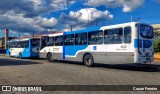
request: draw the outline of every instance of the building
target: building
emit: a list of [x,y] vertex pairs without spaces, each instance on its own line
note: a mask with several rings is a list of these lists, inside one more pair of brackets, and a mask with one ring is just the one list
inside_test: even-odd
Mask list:
[[151,25],[153,26],[155,33],[156,31],[160,32],[160,24],[155,24]]
[[156,40],[160,40],[160,24],[154,24],[152,25],[154,29],[155,34],[154,32],[154,39]]
[[[5,40],[3,36],[1,39],[0,37],[0,48],[4,48],[5,44],[4,43]],[[8,40],[15,39],[17,37],[8,37]]]

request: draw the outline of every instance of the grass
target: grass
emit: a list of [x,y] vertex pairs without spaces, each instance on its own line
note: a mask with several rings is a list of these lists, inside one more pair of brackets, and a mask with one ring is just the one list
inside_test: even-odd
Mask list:
[[160,61],[160,52],[156,52],[154,55],[154,60],[156,60]]

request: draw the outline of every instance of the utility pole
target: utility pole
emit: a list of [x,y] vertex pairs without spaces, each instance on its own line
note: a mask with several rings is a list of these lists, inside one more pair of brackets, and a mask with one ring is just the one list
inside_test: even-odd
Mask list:
[[33,39],[34,37],[34,31],[32,37]]
[[20,33],[19,35],[19,40],[20,38]]
[[140,23],[140,18],[138,18],[138,22]]
[[71,24],[71,33],[73,28]]

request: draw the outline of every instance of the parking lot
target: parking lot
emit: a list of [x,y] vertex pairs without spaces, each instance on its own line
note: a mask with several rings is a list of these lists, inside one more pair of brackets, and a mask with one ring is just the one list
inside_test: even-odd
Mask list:
[[76,64],[73,62],[57,62],[49,63],[48,61],[41,59],[23,59],[23,60],[16,58],[12,58],[4,56],[0,56],[0,85],[160,85],[160,79],[159,81],[160,75],[160,66],[158,62],[152,65],[146,65],[145,67],[140,65],[126,64],[128,65],[114,65],[96,64],[95,67],[90,68],[80,64]]

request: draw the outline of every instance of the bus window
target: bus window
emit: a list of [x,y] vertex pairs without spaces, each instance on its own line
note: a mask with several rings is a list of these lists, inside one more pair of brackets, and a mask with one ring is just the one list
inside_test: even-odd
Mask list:
[[87,43],[87,33],[78,33],[80,34],[76,34],[75,37],[75,45],[86,45]]
[[131,27],[125,27],[124,30],[124,43],[131,43]]
[[70,34],[72,35],[65,35],[65,45],[74,45],[74,34]]
[[115,28],[117,29],[113,29],[105,30],[104,33],[104,43],[107,44],[121,44],[122,42],[123,34],[122,36],[123,32],[123,29],[121,28]]
[[26,41],[22,41],[21,43],[21,47],[24,48],[28,48],[29,45],[27,44],[30,42]]
[[21,48],[21,42],[19,41],[17,41],[17,48]]
[[31,46],[39,46],[40,44],[40,40],[38,39],[31,39]]
[[55,39],[55,46],[62,46],[63,44],[63,40],[64,42],[63,38],[64,40],[63,36],[56,36]]
[[47,44],[47,46],[54,46],[54,37],[49,37]]
[[49,39],[49,37],[48,36],[42,36],[41,39],[41,49],[45,47],[45,45],[46,47]]
[[14,47],[17,48],[18,48],[18,42],[17,41],[13,44],[15,44]]
[[88,35],[88,44],[102,44],[103,42],[103,31],[101,30],[99,31],[89,32]]
[[150,26],[144,25],[140,25],[140,35],[144,38],[152,39],[154,34],[153,32],[153,28]]
[[7,42],[7,48],[10,48],[10,44],[11,43]]

